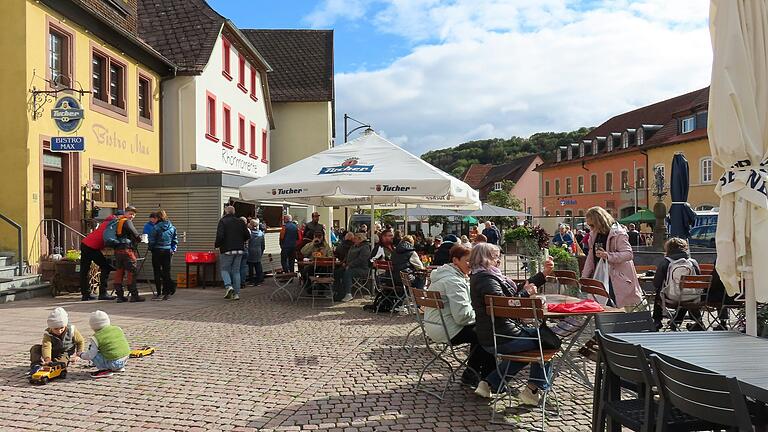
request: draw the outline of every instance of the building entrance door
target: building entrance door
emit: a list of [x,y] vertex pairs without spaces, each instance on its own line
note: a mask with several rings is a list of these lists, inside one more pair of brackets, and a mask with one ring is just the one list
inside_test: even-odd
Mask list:
[[53,219],[62,220],[64,215],[63,201],[64,195],[64,184],[62,171],[58,170],[50,170],[46,168],[43,174],[43,217],[46,219]]

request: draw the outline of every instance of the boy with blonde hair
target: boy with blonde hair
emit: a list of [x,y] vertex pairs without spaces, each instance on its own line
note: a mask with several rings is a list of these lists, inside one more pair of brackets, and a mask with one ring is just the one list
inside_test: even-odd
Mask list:
[[66,364],[70,361],[76,361],[78,354],[84,350],[85,340],[73,324],[69,323],[68,313],[62,307],[56,307],[49,315],[47,321],[47,327],[43,335],[42,342],[31,347],[30,352],[30,375],[34,374],[44,365],[53,362],[60,362]]

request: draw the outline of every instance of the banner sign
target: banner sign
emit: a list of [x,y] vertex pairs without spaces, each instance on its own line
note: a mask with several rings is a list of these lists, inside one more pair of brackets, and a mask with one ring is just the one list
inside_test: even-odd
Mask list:
[[85,149],[85,141],[84,137],[72,136],[70,137],[52,137],[50,143],[51,151],[58,152],[83,152]]

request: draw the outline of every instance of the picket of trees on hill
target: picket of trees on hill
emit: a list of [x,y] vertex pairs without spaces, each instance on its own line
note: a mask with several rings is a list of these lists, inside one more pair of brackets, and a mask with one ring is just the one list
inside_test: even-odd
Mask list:
[[568,132],[543,132],[534,134],[527,138],[514,136],[508,139],[497,138],[473,141],[461,144],[455,147],[430,151],[421,156],[424,160],[448,173],[460,178],[472,164],[502,164],[523,156],[534,154],[540,154],[545,161],[554,159],[555,151],[559,146],[577,142],[585,135],[590,132],[592,128],[583,127],[577,130]]

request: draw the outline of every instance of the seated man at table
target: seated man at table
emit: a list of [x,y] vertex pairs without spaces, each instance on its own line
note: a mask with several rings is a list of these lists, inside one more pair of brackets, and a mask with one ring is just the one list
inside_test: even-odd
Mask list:
[[303,246],[301,250],[301,253],[304,258],[304,264],[301,268],[302,277],[305,282],[304,286],[306,290],[310,290],[309,277],[314,274],[314,266],[312,262],[314,258],[325,257],[333,257],[332,249],[325,240],[323,232],[318,231],[314,233],[312,241]]
[[355,281],[359,281],[366,280],[370,271],[370,260],[371,248],[365,233],[358,233],[353,236],[353,244],[346,255],[342,279],[343,297],[341,292],[339,301],[345,302],[351,300],[353,297],[352,289]]
[[335,258],[343,263],[347,260],[346,259],[348,252],[354,243],[353,241],[355,234],[347,231],[341,243],[337,245],[334,251]]

